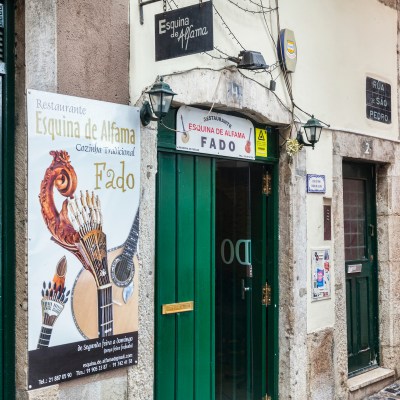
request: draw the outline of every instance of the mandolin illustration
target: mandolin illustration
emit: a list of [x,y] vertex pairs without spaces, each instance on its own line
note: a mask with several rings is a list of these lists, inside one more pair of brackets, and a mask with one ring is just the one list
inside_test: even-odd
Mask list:
[[79,234],[79,241],[77,245],[79,251],[83,256],[89,268],[88,270],[93,277],[97,288],[97,319],[98,323],[97,336],[101,337],[113,335],[113,314],[112,287],[108,270],[107,251],[107,245],[106,236],[102,230],[103,221],[100,202],[99,198],[92,193],[91,196],[87,190],[86,195],[81,191],[79,204],[76,198],[68,200],[69,215],[76,230]]
[[[138,292],[134,289],[138,284],[138,277],[135,271],[137,267],[138,261],[136,256],[139,233],[139,207],[127,238],[124,244],[116,248],[108,250],[108,266],[111,279],[113,295],[113,304],[114,334],[136,331],[138,328],[138,319],[137,315],[132,313],[132,304],[138,302]],[[89,273],[86,269],[82,268],[75,281],[72,291],[72,310],[75,323],[78,329],[83,336],[90,339],[96,337],[96,321],[93,316],[97,306],[94,300],[96,287]]]
[[65,285],[65,279],[67,268],[67,263],[66,258],[64,255],[59,261],[56,267],[56,271],[52,281],[47,284],[43,281],[42,298],[41,302],[42,310],[42,325],[37,347],[38,349],[48,347],[50,342],[52,332],[55,322],[63,310],[65,305],[68,301],[69,291],[65,293],[66,290]]

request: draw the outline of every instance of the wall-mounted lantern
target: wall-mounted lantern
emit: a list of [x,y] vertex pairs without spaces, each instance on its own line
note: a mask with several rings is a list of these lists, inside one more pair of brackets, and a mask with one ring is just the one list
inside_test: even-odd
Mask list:
[[234,62],[237,64],[237,68],[242,69],[250,70],[267,69],[268,65],[266,64],[263,56],[260,52],[244,50],[239,53],[238,57],[228,57],[229,60]]
[[[163,77],[160,77],[160,80],[154,84],[150,90],[145,93],[149,94],[151,106],[148,101],[145,101],[140,111],[140,118],[143,125],[146,126],[152,121],[162,121],[162,118],[168,114],[173,97],[177,94],[173,92],[168,84],[163,81]],[[154,112],[155,118],[153,115]]]
[[303,127],[306,135],[307,141],[303,140],[303,135],[300,130],[297,134],[297,140],[301,145],[306,146],[311,146],[313,150],[315,145],[319,140],[321,135],[321,133],[323,126],[318,119],[314,118],[313,114],[310,119],[306,123]]

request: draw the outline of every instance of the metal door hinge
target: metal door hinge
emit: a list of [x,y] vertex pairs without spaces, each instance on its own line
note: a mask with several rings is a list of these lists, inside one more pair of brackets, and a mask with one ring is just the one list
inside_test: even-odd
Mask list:
[[262,192],[263,194],[268,196],[270,195],[272,191],[271,182],[271,178],[272,178],[268,171],[266,171],[263,176],[262,181]]
[[272,301],[272,291],[271,286],[268,285],[266,282],[262,289],[262,304],[266,306],[271,305]]

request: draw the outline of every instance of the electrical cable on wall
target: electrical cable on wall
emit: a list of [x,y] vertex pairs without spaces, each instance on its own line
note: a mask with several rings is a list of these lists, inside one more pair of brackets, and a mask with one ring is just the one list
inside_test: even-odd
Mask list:
[[[291,115],[291,123],[283,129],[290,128],[290,136],[294,126],[303,124],[300,118],[295,112],[295,108],[306,115],[311,116],[311,114],[305,111],[295,103],[294,98],[291,78],[291,74],[287,71],[284,65],[279,61],[276,52],[275,54],[275,63],[261,71],[250,71],[254,74],[266,73],[271,77],[271,81],[275,82],[282,75],[284,83],[290,102],[290,106],[286,105],[282,99],[275,93],[274,89],[271,90],[271,82],[269,87],[250,77],[238,69],[238,72],[245,77],[259,84],[266,89],[272,92],[280,103]],[[272,12],[276,12],[276,26],[278,34],[281,33],[279,7],[279,0],[275,0],[275,7],[271,6],[271,0],[269,0],[269,6],[265,6],[262,0],[257,1],[253,0],[248,0],[250,4],[256,6],[259,10],[252,10],[244,6],[240,5],[233,0],[228,0],[229,3],[244,12],[254,14],[261,14],[265,23],[266,29],[276,51],[277,43],[272,32]],[[245,48],[234,33],[220,13],[213,2],[213,7],[215,15],[217,15],[228,34],[243,51]],[[227,61],[230,56],[218,47],[214,45],[214,49],[218,52],[219,56],[214,55],[209,52],[202,52],[206,55],[215,60],[223,60]],[[171,10],[171,1],[176,8],[179,8],[175,0],[162,0],[167,3]],[[280,67],[279,73],[274,77],[272,72]],[[163,125],[168,129],[173,129]],[[228,66],[221,69],[229,68]],[[213,105],[209,112],[213,109]]]
[[243,11],[253,14],[269,13],[275,10],[276,9],[270,8],[262,8],[262,10],[256,11],[257,10],[252,10],[245,8],[232,0],[229,0],[227,1]]
[[242,50],[246,50],[233,33],[232,31],[226,23],[222,16],[221,15],[216,8],[214,2],[213,4],[213,8],[214,10],[221,20],[223,24],[223,25],[228,31],[230,35],[242,49]]
[[173,0],[167,0],[169,5],[172,11],[172,6],[169,4],[172,2],[177,10],[179,8],[175,1]]

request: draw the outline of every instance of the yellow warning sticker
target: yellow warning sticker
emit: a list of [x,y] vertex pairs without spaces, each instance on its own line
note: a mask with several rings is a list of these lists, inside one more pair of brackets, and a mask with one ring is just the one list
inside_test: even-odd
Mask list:
[[256,143],[256,156],[259,157],[267,157],[267,131],[264,129],[257,128],[255,129]]

